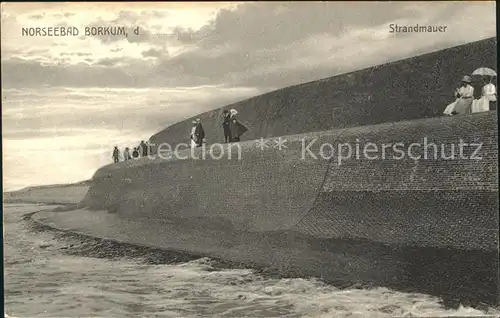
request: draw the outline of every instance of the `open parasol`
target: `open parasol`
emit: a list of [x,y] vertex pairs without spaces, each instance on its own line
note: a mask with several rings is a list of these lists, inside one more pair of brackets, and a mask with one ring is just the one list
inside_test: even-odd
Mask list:
[[476,69],[472,74],[472,75],[487,76],[497,76],[497,74],[493,69],[485,67],[483,67]]

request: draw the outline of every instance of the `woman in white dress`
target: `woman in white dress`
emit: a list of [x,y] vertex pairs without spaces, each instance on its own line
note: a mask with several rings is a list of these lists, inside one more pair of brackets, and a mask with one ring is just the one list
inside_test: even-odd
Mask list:
[[[494,105],[497,100],[496,94],[497,94],[495,85],[492,82],[491,84],[492,78],[491,76],[483,76],[482,79],[484,84],[485,84],[482,88],[482,96],[480,99],[474,100],[472,107],[472,111],[473,113],[489,111],[490,109],[494,107]],[[492,107],[489,106],[493,103]]]
[[197,146],[196,135],[195,135],[197,123],[196,121],[193,121],[193,127],[191,129],[190,140],[191,138],[191,148],[196,148]]
[[460,87],[455,90],[455,95],[457,98],[454,102],[448,105],[443,113],[443,114],[448,115],[463,114],[467,114],[471,112],[471,105],[472,107],[474,89],[470,84],[472,81],[471,77],[466,75],[462,78],[462,82]]
[[445,115],[451,116],[453,115],[452,113],[455,107],[456,103],[458,99],[457,97],[457,100],[456,100],[448,105],[445,109],[443,113]]

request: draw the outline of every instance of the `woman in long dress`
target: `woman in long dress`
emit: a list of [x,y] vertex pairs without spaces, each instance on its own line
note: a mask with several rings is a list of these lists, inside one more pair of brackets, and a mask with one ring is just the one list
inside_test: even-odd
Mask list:
[[127,161],[132,159],[130,153],[129,149],[130,148],[126,147],[123,154],[124,156],[124,160]]
[[457,98],[455,102],[451,104],[446,108],[444,113],[449,115],[462,114],[471,114],[471,105],[472,107],[474,89],[470,84],[472,81],[470,76],[464,76],[460,87],[456,89],[455,94]]
[[195,121],[193,121],[193,127],[191,129],[190,140],[191,138],[191,148],[195,148],[197,147],[196,132],[197,122]]
[[458,97],[454,102],[450,103],[445,109],[443,113],[445,115],[453,116],[452,115],[454,114],[452,114],[454,110],[456,103],[458,99]]
[[240,140],[241,135],[248,131],[248,128],[238,121],[235,116],[238,112],[236,110],[232,109],[230,111],[230,120],[229,127],[231,139],[230,141],[233,142],[239,142]]
[[198,147],[201,147],[205,138],[205,132],[201,123],[201,121],[198,117],[196,120],[195,133],[195,137],[196,143]]
[[494,109],[495,104],[497,100],[497,94],[495,85],[492,82],[491,84],[492,78],[491,76],[485,76],[481,78],[485,85],[482,88],[482,96],[480,99],[474,100],[472,107],[472,113],[483,112],[488,111]]
[[[460,87],[456,88],[454,92],[454,96],[456,97],[456,100],[448,105],[445,109],[443,113],[445,115],[453,116],[454,115],[458,113],[456,111],[455,113],[455,108],[460,99],[460,93],[459,93],[462,87],[466,86],[467,84],[466,82],[462,81]],[[467,80],[469,79],[464,76],[464,79]]]

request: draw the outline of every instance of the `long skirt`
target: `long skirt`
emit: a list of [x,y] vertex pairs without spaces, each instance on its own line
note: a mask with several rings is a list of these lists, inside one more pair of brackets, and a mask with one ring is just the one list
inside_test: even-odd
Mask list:
[[454,110],[457,114],[470,114],[471,112],[471,108],[473,100],[473,98],[460,98],[458,99],[457,99]]
[[248,128],[238,121],[234,121],[236,122],[231,122],[229,127],[230,129],[230,136],[233,141],[237,138],[239,139],[244,133],[248,131]]
[[490,109],[490,103],[489,99],[484,96],[481,98],[473,101],[472,106],[472,113],[475,113],[489,111]]
[[454,110],[456,105],[456,101],[455,101],[451,103],[445,108],[445,109],[443,113],[443,114],[448,115],[452,115],[452,113]]
[[191,148],[196,148],[198,146],[196,142],[194,141],[196,140],[191,139]]

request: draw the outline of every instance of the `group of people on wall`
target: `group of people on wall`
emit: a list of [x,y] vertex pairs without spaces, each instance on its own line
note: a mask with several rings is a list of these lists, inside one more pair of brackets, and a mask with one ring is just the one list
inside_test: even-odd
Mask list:
[[[468,114],[488,111],[497,109],[497,94],[496,87],[493,82],[497,75],[495,71],[489,68],[481,67],[473,72],[471,76],[467,75],[463,76],[460,86],[456,88],[454,93],[456,100],[447,106],[442,114],[450,116],[461,114]],[[235,118],[238,113],[234,108],[229,110],[224,110],[221,124],[225,143],[239,142],[241,136],[249,129]],[[201,147],[206,142],[204,129],[200,119],[198,118],[191,123],[193,124],[190,134],[190,142],[191,148]],[[148,142],[141,141],[141,143],[131,151],[127,146],[124,150],[122,158],[125,161],[147,156],[151,149]],[[120,162],[120,150],[115,145],[112,156],[114,163]],[[473,85],[483,87],[480,89],[481,95],[477,94],[480,92],[475,91]]]
[[[222,123],[221,124],[224,136],[224,143],[235,142],[239,142],[241,136],[249,129],[243,124],[237,120],[236,115],[239,113],[234,109],[224,110],[223,115]],[[193,126],[191,129],[190,139],[192,148],[201,147],[205,141],[205,132],[202,125],[201,121],[199,118],[192,122]]]
[[116,163],[120,162],[120,158],[123,158],[124,161],[127,161],[147,156],[150,151],[150,147],[149,142],[140,141],[142,142],[138,146],[133,148],[133,152],[132,150],[131,152],[129,147],[126,147],[123,152],[123,156],[120,156],[120,151],[118,147],[119,146],[115,146],[113,150],[112,159],[113,157],[113,162]]
[[[445,115],[451,116],[461,114],[467,114],[483,112],[497,109],[497,94],[496,87],[492,82],[496,76],[496,72],[488,68],[483,67],[476,70],[472,73],[472,77],[468,75],[463,76],[460,86],[454,90],[456,100],[446,107],[443,113]],[[477,95],[472,84],[478,84],[482,87],[480,96]],[[480,79],[474,82],[473,77]]]
[[[239,142],[242,135],[249,129],[235,117],[238,113],[235,109],[223,110],[223,117],[221,125],[224,136],[224,143]],[[123,151],[122,155],[117,145],[115,146],[112,153],[113,163],[119,163],[122,157],[124,162],[146,156],[151,152],[151,145],[147,142],[141,141],[138,147],[134,147],[132,152],[128,146]],[[206,142],[204,129],[200,119],[198,118],[192,122],[193,124],[190,135],[190,144],[192,148],[201,147]]]

